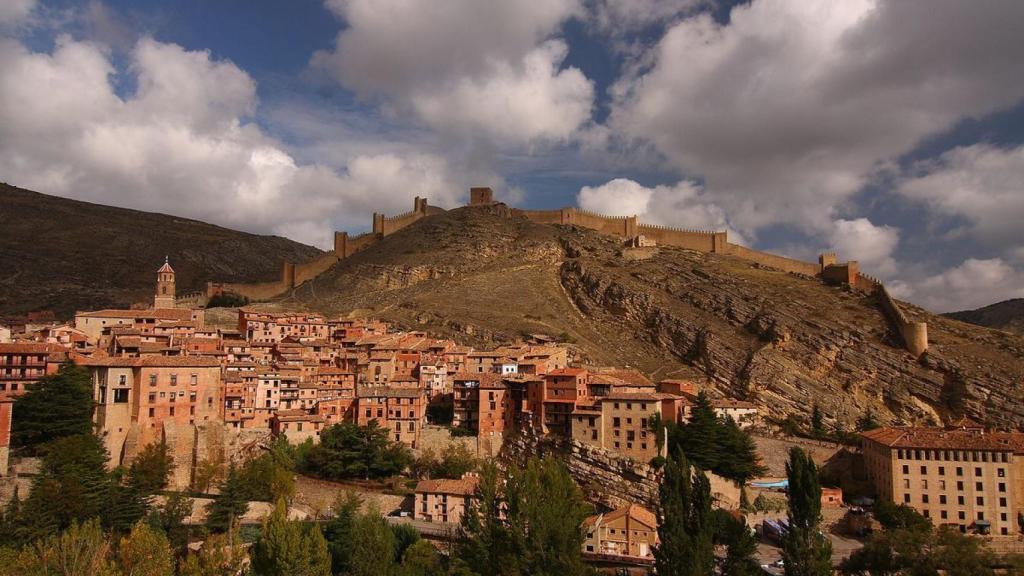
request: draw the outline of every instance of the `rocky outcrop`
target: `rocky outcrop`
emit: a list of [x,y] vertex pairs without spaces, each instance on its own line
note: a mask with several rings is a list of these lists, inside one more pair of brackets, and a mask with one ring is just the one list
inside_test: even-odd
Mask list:
[[903,302],[898,305],[909,323],[928,322],[928,350],[918,358],[904,350],[904,340],[882,312],[875,293],[827,285],[813,277],[783,271],[728,254],[705,253],[663,245],[643,259],[627,257],[619,239],[575,226],[538,224],[496,205],[458,209],[423,219],[340,262],[324,274],[296,289],[285,302],[332,314],[378,317],[402,328],[421,330],[479,347],[488,347],[541,332],[574,344],[580,358],[597,364],[634,366],[653,378],[688,377],[721,393],[749,399],[764,406],[772,416],[806,418],[817,403],[829,422],[849,428],[869,408],[885,422],[926,423],[965,414],[994,426],[1017,427],[1024,424],[1024,338],[939,317]]

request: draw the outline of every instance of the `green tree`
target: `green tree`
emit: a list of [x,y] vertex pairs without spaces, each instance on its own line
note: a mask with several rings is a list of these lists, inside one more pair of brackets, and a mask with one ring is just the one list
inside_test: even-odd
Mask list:
[[425,540],[419,540],[406,549],[402,557],[398,573],[402,576],[442,576],[446,574],[439,555],[432,544]]
[[239,473],[246,498],[250,500],[258,500],[275,502],[279,499],[290,500],[294,494],[294,477],[295,463],[291,447],[283,436],[279,436],[267,451],[248,461],[239,469]]
[[731,418],[725,418],[721,422],[718,434],[722,454],[719,458],[719,464],[713,472],[734,481],[742,487],[751,479],[764,475],[768,469],[761,464],[757,451],[756,444],[750,434],[740,428],[738,424]]
[[371,479],[393,476],[401,473],[412,461],[412,454],[404,444],[390,440],[388,430],[380,428],[374,420],[367,426],[362,426],[349,422],[340,423],[323,430],[319,444],[311,448],[305,459],[305,468],[308,473],[330,480],[357,478]]
[[34,541],[22,549],[10,574],[49,576],[79,576],[83,575],[114,576],[118,573],[108,560],[110,545],[97,519],[93,519],[82,524],[73,521],[68,528],[61,533]]
[[831,543],[819,530],[821,518],[821,490],[816,466],[810,456],[797,446],[790,449],[789,460],[786,466],[789,492],[788,507],[789,530],[782,539],[782,555],[786,576],[826,576],[832,574],[831,559]]
[[811,425],[811,434],[816,438],[820,438],[826,436],[826,431],[824,427],[823,415],[818,405],[815,403],[812,408]]
[[130,531],[134,524],[145,516],[148,510],[149,504],[148,496],[144,494],[138,485],[123,482],[124,468],[117,468],[109,476],[108,499],[101,514],[101,519],[105,528],[121,533]]
[[656,569],[659,575],[672,576],[702,576],[712,573],[714,561],[710,485],[705,474],[699,470],[693,470],[685,456],[678,453],[666,461],[663,480],[659,488],[659,502],[663,519],[658,528],[660,543],[654,551]]
[[871,407],[869,406],[865,411],[858,419],[856,423],[856,430],[860,432],[870,431],[879,427],[880,425],[875,416]]
[[260,537],[252,547],[252,565],[254,572],[260,576],[329,576],[331,572],[331,564],[326,542],[319,528],[315,525],[304,527],[301,523],[288,520],[286,503],[282,499],[277,501],[274,511],[263,524]]
[[28,454],[38,454],[42,445],[57,439],[72,436],[90,434],[93,429],[93,407],[92,388],[88,371],[70,362],[61,365],[57,373],[44,377],[34,384],[29,385],[27,392],[15,400],[13,408],[11,438],[13,446],[24,449]]
[[726,556],[722,565],[722,576],[754,576],[762,573],[756,558],[757,548],[757,540],[745,523],[730,516],[720,527],[722,532],[721,539],[726,546]]
[[389,576],[394,574],[396,568],[394,555],[396,547],[394,534],[385,520],[380,514],[375,505],[371,505],[370,509],[364,514],[357,517],[352,527],[352,545],[349,572],[350,576]]
[[127,480],[128,484],[137,488],[144,494],[152,494],[165,488],[174,469],[175,464],[165,441],[149,443],[136,457],[128,469]]
[[344,493],[339,493],[332,507],[334,515],[326,524],[324,528],[332,563],[332,572],[336,574],[347,573],[351,567],[353,533],[354,527],[362,502],[355,492],[349,491]]
[[129,534],[122,538],[118,546],[117,556],[123,576],[174,576],[174,559],[170,544],[165,536],[161,531],[151,529],[145,522],[138,522],[132,528]]
[[[718,466],[723,450],[721,446],[721,428],[719,420],[708,395],[702,390],[698,395],[688,423],[681,427],[682,437],[677,446],[684,446],[687,459],[696,466],[704,470],[713,470]],[[670,446],[670,453],[675,446]]]
[[442,478],[457,479],[477,468],[479,461],[471,450],[463,443],[450,442],[442,451],[439,459],[431,471],[431,478]]
[[592,510],[583,502],[582,494],[563,464],[559,460],[531,458],[524,468],[510,468],[503,490],[499,482],[496,468],[490,463],[482,466],[476,500],[463,517],[456,547],[456,556],[460,566],[478,574],[498,574],[577,575],[591,573],[580,557],[583,538],[581,523]]
[[248,501],[245,497],[245,490],[241,483],[241,479],[233,463],[229,468],[227,476],[220,486],[220,492],[208,506],[207,526],[212,530],[218,532],[226,532],[233,524],[237,520],[244,516],[249,507]]
[[32,489],[22,508],[21,531],[24,541],[32,540],[54,534],[70,526],[73,521],[83,522],[103,515],[106,507],[110,502],[110,495],[113,484],[110,475],[106,470],[107,453],[100,439],[90,433],[58,438],[50,442],[46,447],[39,475],[34,479]]
[[187,544],[189,527],[184,523],[192,513],[193,500],[181,492],[176,491],[168,494],[162,506],[153,508],[149,514],[148,521],[152,528],[162,530],[167,536],[173,548],[182,548]]
[[[178,576],[239,576],[245,574],[246,559],[248,555],[243,547],[230,544],[239,540],[237,534],[227,533],[223,534],[212,534],[205,539],[201,548],[196,552],[190,552],[179,564]],[[237,529],[232,528],[232,533]]]
[[882,500],[875,505],[874,513],[875,517],[886,530],[907,530],[928,532],[932,530],[931,521],[912,508],[903,504],[896,504],[887,500]]

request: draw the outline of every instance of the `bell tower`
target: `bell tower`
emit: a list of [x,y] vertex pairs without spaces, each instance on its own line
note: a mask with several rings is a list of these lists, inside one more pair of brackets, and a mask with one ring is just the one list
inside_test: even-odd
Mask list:
[[162,267],[157,270],[157,279],[156,292],[154,300],[154,308],[159,309],[172,309],[176,307],[175,284],[175,272],[169,264],[168,258],[165,256],[165,262]]

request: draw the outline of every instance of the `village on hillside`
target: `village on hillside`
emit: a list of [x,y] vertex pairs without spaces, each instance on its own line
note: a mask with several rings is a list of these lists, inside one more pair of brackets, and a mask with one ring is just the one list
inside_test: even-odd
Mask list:
[[[653,382],[633,367],[581,365],[572,346],[539,333],[524,341],[482,351],[420,332],[401,331],[375,320],[325,317],[316,313],[269,311],[247,306],[237,308],[237,327],[207,326],[205,309],[185,306],[176,298],[175,271],[168,260],[158,269],[152,306],[79,312],[69,324],[30,316],[7,322],[0,335],[0,494],[8,502],[28,497],[39,469],[37,460],[11,450],[12,430],[18,430],[14,404],[39,381],[59,374],[71,364],[86,371],[91,388],[95,431],[107,451],[109,468],[129,468],[162,445],[170,462],[166,488],[218,497],[217,478],[260,457],[276,443],[308,450],[335,442],[340,429],[376,429],[381,439],[424,459],[458,452],[475,462],[498,461],[515,467],[517,454],[560,449],[595,513],[584,518],[582,556],[594,565],[609,570],[646,570],[652,566],[659,541],[658,495],[662,466],[671,450],[697,441],[693,435],[674,438],[710,411],[711,419],[742,440],[759,431],[758,454],[751,451],[743,473],[708,469],[714,506],[736,514],[763,539],[757,551],[767,573],[780,573],[778,545],[786,531],[786,472],[778,461],[789,447],[804,446],[823,470],[854,457],[858,463],[821,491],[822,514],[833,533],[833,552],[837,563],[862,545],[858,538],[878,527],[869,510],[876,501],[906,506],[933,522],[984,538],[999,550],[1016,551],[1024,534],[1024,434],[988,431],[967,418],[944,428],[899,428],[867,423],[853,445],[842,446],[818,428],[803,438],[787,437],[755,403],[718,396],[698,380],[670,379]],[[481,494],[479,469],[472,466],[446,473],[412,473],[403,497],[383,498],[378,513],[416,528],[426,537],[442,541],[454,534]],[[311,519],[331,506],[312,497],[288,513]],[[203,524],[208,511],[194,503],[189,522]],[[260,522],[270,510],[256,505],[245,521]],[[404,475],[416,462],[402,460],[392,472]],[[307,479],[304,487],[325,487]]]

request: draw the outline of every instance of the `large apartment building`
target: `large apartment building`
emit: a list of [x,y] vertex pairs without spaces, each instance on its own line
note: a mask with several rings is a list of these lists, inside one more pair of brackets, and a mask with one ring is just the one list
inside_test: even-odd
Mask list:
[[91,371],[96,405],[94,417],[114,464],[130,461],[139,450],[148,444],[165,438],[169,427],[179,430],[186,430],[193,425],[223,421],[223,388],[219,364],[215,359],[197,356],[153,356],[140,358],[110,357],[84,359],[81,364]]
[[912,507],[938,525],[953,525],[964,531],[1005,535],[1019,534],[1023,531],[1018,516],[1024,512],[1024,434],[986,431],[981,425],[967,420],[945,427],[886,427],[862,433],[865,465],[878,493],[879,497]]

